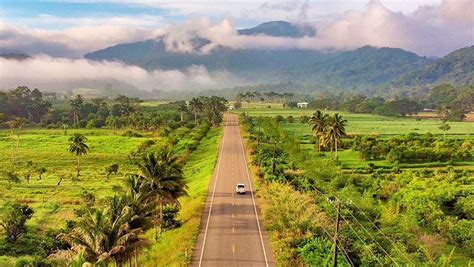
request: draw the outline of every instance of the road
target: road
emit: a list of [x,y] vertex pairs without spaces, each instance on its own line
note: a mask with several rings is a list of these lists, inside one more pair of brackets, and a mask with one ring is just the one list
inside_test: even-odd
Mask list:
[[[226,113],[224,131],[218,161],[208,194],[204,213],[201,220],[200,232],[192,260],[191,266],[275,266],[275,260],[268,241],[268,237],[259,218],[258,204],[248,171],[246,158],[238,124],[238,116]],[[239,195],[235,193],[235,187],[237,183],[243,183],[247,185],[247,194]]]

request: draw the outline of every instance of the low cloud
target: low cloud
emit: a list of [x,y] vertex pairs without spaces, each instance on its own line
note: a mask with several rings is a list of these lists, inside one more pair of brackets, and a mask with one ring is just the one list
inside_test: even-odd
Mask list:
[[[381,47],[395,47],[409,50],[421,55],[432,56],[442,56],[456,49],[473,44],[473,29],[474,25],[473,18],[469,10],[473,10],[474,3],[470,0],[445,0],[438,6],[423,6],[411,14],[406,14],[389,10],[379,0],[372,0],[363,11],[350,11],[330,19],[311,22],[317,32],[316,37],[290,38],[263,36],[244,36],[238,34],[231,19],[224,19],[220,22],[214,23],[208,18],[195,19],[181,24],[168,27],[163,36],[168,49],[175,52],[189,53],[194,52],[206,53],[219,46],[241,49],[294,49],[336,49],[340,50],[353,49],[366,45],[371,45]],[[284,6],[266,5],[265,9],[296,10],[306,16],[304,9],[306,1],[300,6],[295,7],[292,5]],[[193,45],[196,37],[206,38],[212,43],[198,49]]]
[[[443,0],[437,5],[422,5],[412,13],[395,12],[387,8],[378,0],[371,0],[364,9],[350,11],[337,15],[321,18],[315,10],[319,6],[325,7],[331,4],[318,4],[305,0],[288,1],[283,3],[268,3],[248,4],[249,8],[242,11],[249,18],[265,18],[265,14],[271,14],[273,19],[287,19],[294,22],[305,22],[314,25],[317,33],[315,37],[292,38],[261,36],[246,36],[238,35],[234,21],[235,15],[224,12],[227,5],[208,3],[196,0],[183,3],[172,1],[165,1],[155,4],[160,7],[180,10],[186,14],[191,14],[193,10],[204,10],[207,6],[218,13],[227,17],[217,22],[208,17],[198,18],[156,29],[151,27],[162,23],[159,17],[119,17],[103,19],[83,18],[78,21],[72,19],[64,23],[77,25],[63,30],[31,29],[8,25],[0,22],[0,52],[22,52],[35,55],[42,53],[58,57],[79,57],[86,53],[121,43],[138,41],[162,36],[169,51],[185,53],[208,53],[217,47],[222,46],[237,49],[255,48],[260,49],[335,49],[342,50],[353,49],[366,45],[382,47],[397,47],[427,56],[443,56],[456,49],[473,44],[474,40],[474,2],[470,0]],[[59,18],[47,16],[42,19],[43,23],[61,23]],[[205,38],[211,42],[197,48],[195,42],[197,38]]]
[[237,79],[228,73],[224,72],[209,73],[205,67],[199,66],[193,66],[183,71],[173,70],[160,70],[148,71],[139,67],[127,65],[116,62],[97,62],[81,59],[53,58],[49,56],[42,55],[25,60],[16,60],[0,58],[0,89],[6,89],[13,88],[19,85],[25,85],[46,90],[54,90],[75,89],[74,87],[80,86],[82,81],[103,81],[104,85],[108,81],[118,81],[124,84],[131,85],[142,90],[149,90],[153,89],[162,90],[188,90],[211,89],[234,85],[242,82]]
[[152,30],[141,28],[133,28],[120,25],[118,22],[123,23],[129,20],[122,18],[113,19],[118,25],[106,25],[87,24],[87,26],[73,27],[61,30],[27,29],[29,28],[16,27],[0,22],[0,52],[20,52],[34,55],[39,54],[46,54],[59,57],[79,57],[86,53],[124,42],[138,41],[153,38],[158,32]]

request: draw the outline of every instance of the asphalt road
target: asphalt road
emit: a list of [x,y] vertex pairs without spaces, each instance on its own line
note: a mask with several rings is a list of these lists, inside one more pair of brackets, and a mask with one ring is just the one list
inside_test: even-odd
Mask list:
[[[238,124],[238,119],[237,115],[226,114],[224,131],[219,158],[209,190],[204,213],[201,220],[200,232],[192,260],[191,266],[275,266],[275,260],[267,236],[259,219],[259,210],[257,201],[249,175],[242,141]],[[247,193],[243,195],[235,194],[236,183],[243,183],[247,185]]]

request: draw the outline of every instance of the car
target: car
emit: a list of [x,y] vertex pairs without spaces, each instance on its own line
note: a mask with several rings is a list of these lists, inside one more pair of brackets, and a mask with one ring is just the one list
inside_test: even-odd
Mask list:
[[246,185],[244,184],[240,184],[242,183],[236,185],[236,193],[241,194],[245,194],[246,192]]

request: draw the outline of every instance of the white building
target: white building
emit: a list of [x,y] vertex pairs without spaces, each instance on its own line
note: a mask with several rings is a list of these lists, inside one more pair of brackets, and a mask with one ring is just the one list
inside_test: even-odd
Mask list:
[[307,108],[308,104],[308,102],[298,102],[297,105],[298,108]]

